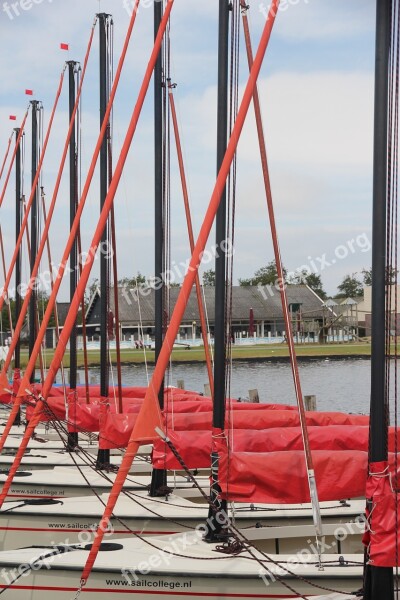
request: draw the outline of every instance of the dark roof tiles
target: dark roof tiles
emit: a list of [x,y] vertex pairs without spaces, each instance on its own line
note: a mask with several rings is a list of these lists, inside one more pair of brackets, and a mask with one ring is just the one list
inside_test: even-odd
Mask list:
[[[269,320],[282,318],[282,310],[280,292],[273,286],[262,287],[248,286],[233,286],[232,291],[232,317],[233,321],[248,321],[250,309],[253,309],[255,320]],[[151,324],[154,320],[154,289],[144,287],[137,290],[119,286],[119,302],[120,322],[125,323],[136,323],[140,321]],[[287,285],[288,304],[300,304],[304,318],[321,318],[324,312],[323,301],[311,290],[305,285]],[[199,317],[196,294],[193,288],[183,319],[184,322],[198,321]],[[204,296],[209,320],[213,323],[215,314],[214,301],[215,287],[204,287]],[[170,308],[171,313],[181,288],[174,287],[169,289]],[[114,313],[114,296],[110,291],[110,299],[111,309]]]

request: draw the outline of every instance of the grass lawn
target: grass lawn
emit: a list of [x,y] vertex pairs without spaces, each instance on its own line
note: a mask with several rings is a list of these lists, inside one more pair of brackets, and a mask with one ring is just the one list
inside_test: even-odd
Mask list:
[[[370,356],[371,350],[370,343],[360,343],[354,344],[333,344],[319,345],[315,344],[309,345],[296,345],[296,352],[299,357],[337,357]],[[242,346],[233,346],[233,360],[241,360],[274,359],[288,357],[287,345],[281,344]],[[193,348],[188,350],[184,349],[174,349],[172,355],[173,362],[205,362],[205,357],[203,348]],[[144,363],[145,359],[143,350],[129,349],[122,349],[121,354],[123,364],[137,364]],[[88,361],[90,366],[99,365],[99,349],[88,350]],[[27,350],[22,350],[21,355],[22,367],[26,366],[28,355]],[[53,350],[46,350],[45,355],[46,364],[49,365],[53,356]],[[146,355],[148,363],[154,363],[154,351],[147,350]],[[83,353],[81,350],[78,354],[78,365],[83,367]],[[69,367],[69,355],[68,350],[65,355],[64,366]],[[111,354],[112,362],[116,361],[116,353],[112,349]]]

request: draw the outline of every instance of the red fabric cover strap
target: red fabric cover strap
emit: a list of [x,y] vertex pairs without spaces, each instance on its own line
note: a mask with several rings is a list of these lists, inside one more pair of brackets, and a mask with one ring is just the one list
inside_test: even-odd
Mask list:
[[400,566],[400,553],[398,527],[398,521],[400,517],[400,505],[394,489],[395,471],[393,460],[389,463],[385,462],[371,463],[366,488],[366,495],[372,504],[367,512],[368,520],[368,529],[364,537],[363,541],[367,548],[370,564],[377,567],[393,567]]

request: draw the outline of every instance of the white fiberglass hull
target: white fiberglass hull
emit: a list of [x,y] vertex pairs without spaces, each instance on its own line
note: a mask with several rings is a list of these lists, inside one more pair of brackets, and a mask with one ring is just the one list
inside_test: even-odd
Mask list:
[[[95,461],[96,457],[90,453],[90,457],[82,455],[79,451],[71,453],[62,450],[58,452],[54,450],[50,451],[46,448],[41,451],[37,450],[30,452],[22,457],[20,469],[39,470],[52,469],[58,466],[69,467],[83,466],[91,462]],[[150,473],[152,470],[152,464],[143,457],[136,457],[132,465],[130,472],[141,473]],[[0,457],[0,469],[9,469],[12,465],[14,460],[14,456],[1,454]],[[111,462],[113,466],[120,466],[122,459],[122,455],[111,457]]]
[[[91,575],[83,592],[84,597],[97,598],[106,593],[107,600],[121,599],[121,594],[134,594],[139,598],[171,600],[178,598],[204,598],[215,600],[222,598],[226,600],[257,598],[281,600],[289,596],[296,597],[293,593],[315,596],[321,592],[321,587],[347,593],[356,591],[362,584],[362,555],[345,555],[341,565],[333,554],[323,558],[323,569],[319,569],[317,559],[312,553],[301,559],[293,555],[283,555],[271,558],[281,562],[274,564],[258,551],[252,551],[258,562],[246,550],[238,556],[230,556],[217,552],[215,544],[206,544],[198,534],[191,533],[161,538],[119,540],[121,546],[100,552]],[[81,574],[88,555],[88,549],[78,549],[53,556],[50,548],[27,549],[0,554],[0,584],[4,590],[3,600],[40,600],[44,599],[71,600],[79,587]],[[18,568],[25,573],[12,586],[12,581],[18,576]]]
[[[27,450],[56,450],[54,451],[64,450],[67,443],[59,439],[59,437],[55,440],[49,439],[45,436],[36,436],[41,439],[33,438],[29,439]],[[8,436],[8,437],[4,445],[4,451],[17,451],[21,443],[22,435],[16,436]],[[86,439],[79,439],[79,446],[88,452],[95,454],[98,452],[98,445],[96,437],[95,435],[94,438],[91,442]],[[153,446],[147,444],[140,447],[137,453],[139,455],[149,455]],[[115,450],[111,450],[110,453],[119,455],[122,453],[117,449]]]
[[[116,476],[115,472],[107,473],[98,472],[89,467],[84,467],[74,470],[68,467],[57,467],[53,469],[17,472],[11,485],[7,498],[58,498],[77,497],[91,495],[91,490],[95,489],[98,494],[110,492]],[[128,490],[142,490],[147,489],[151,482],[151,474],[128,475],[124,488]],[[189,488],[194,485],[183,476],[171,474],[168,479],[168,484],[171,488],[178,487]],[[208,478],[199,478],[200,484],[204,486],[208,484]],[[0,475],[0,487],[6,480],[6,475]]]
[[[104,494],[100,500],[93,496],[56,500],[54,504],[37,504],[38,500],[31,504],[18,501],[6,502],[0,512],[0,550],[16,549],[27,545],[81,543],[89,541],[101,518],[109,495]],[[116,517],[111,520],[112,537],[130,536],[132,532],[153,535],[183,532],[205,523],[209,508],[172,494],[167,500],[160,498],[150,498],[146,492],[135,492],[134,501],[121,494],[114,512]],[[236,506],[235,511],[229,510],[229,518],[233,517],[237,526],[241,528],[254,528],[253,538],[264,551],[279,553],[293,552],[303,547],[314,534],[311,506],[307,505],[285,507],[280,505],[256,506],[257,510],[244,506]],[[362,501],[353,501],[344,506],[339,503],[322,503],[321,510],[324,525],[325,545],[324,551],[357,553],[361,550],[361,537],[364,531],[364,522],[362,518],[363,505]],[[335,537],[338,530],[343,535]]]

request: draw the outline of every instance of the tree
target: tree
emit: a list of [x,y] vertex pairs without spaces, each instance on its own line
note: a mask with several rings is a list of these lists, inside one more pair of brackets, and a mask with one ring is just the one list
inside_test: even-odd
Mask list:
[[372,267],[369,269],[362,269],[363,278],[363,282],[365,286],[371,286],[372,284]]
[[128,278],[130,277],[125,277],[121,279],[118,280],[118,285],[126,287],[134,288],[138,285],[142,285],[147,283],[147,278],[139,272],[138,272],[136,277]]
[[86,305],[88,305],[97,289],[98,289],[100,284],[98,278],[94,278],[88,288],[86,288],[85,293],[85,301]]
[[[270,261],[266,266],[262,267],[255,272],[253,277],[248,279],[239,279],[239,284],[242,286],[272,285],[276,284],[278,280],[278,276],[275,261]],[[283,269],[284,278],[286,278],[287,273],[286,269]]]
[[307,270],[303,270],[289,280],[289,283],[294,284],[304,284],[311,288],[318,296],[324,300],[327,298],[327,295],[323,288],[323,284],[320,276],[315,273],[308,273]]
[[[9,309],[7,301],[5,301],[1,312],[0,319],[0,326],[1,332],[6,333],[10,333],[10,328]],[[11,312],[11,316],[15,325],[15,300],[11,297],[9,301]],[[0,346],[2,341],[0,340]]]
[[216,287],[215,286],[215,270],[211,269],[209,269],[203,273],[202,281],[204,286]]
[[348,275],[344,277],[342,283],[338,287],[339,293],[335,296],[338,298],[345,298],[349,297],[353,298],[355,297],[359,297],[363,295],[363,285],[361,281],[356,277],[357,273],[352,273],[352,275]]
[[[387,267],[386,280],[387,285],[391,285],[396,284],[398,271],[392,267]],[[365,286],[372,286],[372,268],[368,269],[363,269],[362,271],[363,277],[363,281]]]

